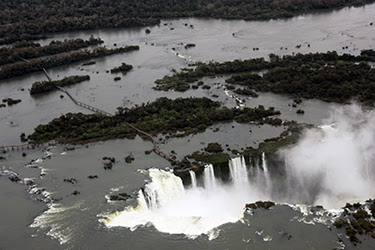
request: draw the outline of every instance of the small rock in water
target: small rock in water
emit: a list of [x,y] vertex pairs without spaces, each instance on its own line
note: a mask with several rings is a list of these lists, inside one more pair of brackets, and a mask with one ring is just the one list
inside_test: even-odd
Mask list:
[[80,194],[80,192],[76,190],[72,193],[72,195],[76,195]]

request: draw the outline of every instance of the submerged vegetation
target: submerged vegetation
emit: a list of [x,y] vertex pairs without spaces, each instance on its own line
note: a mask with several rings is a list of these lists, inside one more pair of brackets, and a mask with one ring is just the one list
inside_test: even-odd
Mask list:
[[35,142],[57,140],[63,143],[78,143],[111,139],[120,138],[134,138],[137,132],[127,124],[130,124],[145,132],[155,135],[161,133],[166,134],[170,137],[179,137],[204,131],[207,127],[212,125],[217,122],[232,121],[234,120],[241,123],[248,123],[254,121],[262,121],[265,117],[281,114],[273,108],[265,109],[262,105],[256,108],[232,109],[225,107],[220,107],[220,103],[211,100],[207,98],[179,98],[175,100],[171,100],[167,98],[159,98],[154,102],[146,104],[129,109],[120,107],[116,115],[110,117],[97,114],[85,115],[81,113],[73,114],[69,113],[53,120],[49,123],[45,125],[40,125],[35,128],[35,132],[28,137]]
[[31,88],[30,90],[30,94],[33,95],[41,93],[50,91],[56,88],[56,86],[60,86],[61,87],[66,86],[85,81],[90,80],[90,76],[88,75],[74,75],[76,76],[71,76],[65,77],[61,80],[51,81],[47,81],[37,82],[33,83]]
[[[228,62],[218,63],[198,63],[195,68],[168,76],[154,82],[158,85],[153,89],[166,91],[169,90],[184,91],[190,88],[190,84],[196,82],[201,78],[207,76],[214,76],[222,74],[234,74],[225,81],[232,85],[240,85],[247,88],[234,90],[239,94],[250,95],[256,98],[257,94],[255,91],[291,94],[293,96],[308,98],[314,98],[341,103],[346,102],[353,98],[358,98],[359,101],[364,103],[373,104],[375,97],[375,69],[370,66],[367,62],[375,62],[375,50],[363,50],[359,56],[355,56],[347,54],[339,55],[335,52],[302,54],[298,54],[294,56],[285,56],[281,57],[273,54],[270,55],[270,61],[266,61],[262,58],[245,60],[236,60]],[[261,70],[267,70],[262,76],[253,72]]]
[[24,40],[39,39],[40,36],[48,33],[65,32],[77,30],[129,27],[153,25],[160,23],[159,18],[194,17],[204,17],[251,20],[263,20],[289,17],[315,10],[362,5],[375,2],[372,0],[295,0],[287,1],[265,0],[234,1],[216,0],[182,0],[177,3],[173,0],[159,1],[155,0],[125,1],[120,0],[102,1],[72,1],[68,0],[58,1],[52,1],[36,0],[32,1],[12,0],[2,0],[0,4],[0,19],[1,25],[0,30],[1,44]]

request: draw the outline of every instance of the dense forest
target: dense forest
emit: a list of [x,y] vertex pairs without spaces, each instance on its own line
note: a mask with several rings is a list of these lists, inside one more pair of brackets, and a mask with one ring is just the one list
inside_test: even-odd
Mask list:
[[[137,132],[126,123],[128,123],[143,131],[156,135],[160,133],[167,134],[172,137],[188,135],[204,131],[209,126],[213,125],[214,123],[234,120],[241,123],[248,123],[252,121],[263,121],[264,118],[280,114],[281,113],[273,108],[265,109],[262,105],[256,108],[232,109],[225,107],[220,107],[220,103],[211,100],[207,98],[180,98],[173,100],[164,97],[158,99],[154,102],[134,107],[130,109],[119,107],[116,115],[110,117],[97,114],[93,114],[87,115],[80,113],[75,114],[69,113],[53,120],[45,125],[38,125],[35,130],[28,138],[34,142],[54,140],[64,143],[80,143],[103,140],[123,138],[134,138]],[[268,121],[272,122],[272,118]]]
[[[223,74],[233,74],[225,81],[230,84],[243,86],[246,88],[234,90],[238,93],[257,97],[257,93],[253,90],[264,92],[284,93],[289,94],[293,97],[316,98],[323,100],[342,103],[355,98],[364,103],[373,104],[375,97],[375,69],[370,66],[367,62],[375,62],[375,50],[363,50],[359,56],[356,56],[347,54],[339,55],[335,52],[302,54],[298,54],[294,56],[285,56],[281,57],[271,53],[269,62],[262,58],[245,60],[235,60],[230,62],[216,63],[211,62],[207,64],[203,63],[198,63],[196,69],[186,69],[171,76],[167,76],[154,82],[158,85],[153,89],[160,90],[167,90],[186,91],[193,83],[193,89],[196,89],[199,85],[196,81],[205,76],[213,76]],[[254,73],[261,70],[267,70],[263,75]]]
[[252,20],[258,19],[272,19],[288,17],[314,10],[351,6],[357,6],[375,2],[372,0],[249,0],[245,1],[241,0],[143,0],[136,1],[126,0],[89,0],[85,1],[79,0],[1,0],[0,5],[0,44],[9,43],[17,41],[37,39],[47,33],[104,28],[115,28],[154,25],[160,23],[159,18],[184,17],[205,17]]

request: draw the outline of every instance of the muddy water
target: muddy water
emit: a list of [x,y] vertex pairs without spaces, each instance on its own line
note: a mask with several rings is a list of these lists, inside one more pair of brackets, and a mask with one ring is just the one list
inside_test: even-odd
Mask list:
[[[135,204],[135,193],[149,177],[139,169],[170,167],[169,163],[154,154],[145,155],[144,150],[151,150],[151,144],[138,138],[134,140],[117,140],[79,147],[73,151],[64,152],[63,146],[50,147],[51,159],[46,159],[36,164],[38,168],[25,167],[31,160],[42,157],[45,153],[41,149],[27,153],[27,157],[22,157],[20,152],[11,152],[4,155],[8,159],[0,161],[0,167],[17,172],[22,177],[32,177],[39,188],[45,188],[49,196],[57,200],[49,212],[43,213],[46,207],[40,203],[29,199],[25,186],[12,183],[4,176],[0,176],[0,222],[0,247],[8,249],[24,247],[39,248],[84,248],[97,249],[105,247],[133,249],[152,249],[156,246],[163,249],[230,248],[279,248],[281,243],[287,248],[330,248],[339,247],[336,232],[332,232],[322,224],[310,225],[297,221],[304,215],[286,206],[279,206],[270,212],[260,212],[253,215],[245,215],[244,222],[224,225],[220,228],[220,236],[211,241],[204,235],[192,241],[181,235],[171,235],[159,233],[151,226],[133,231],[123,228],[108,229],[98,221],[102,216],[124,209],[125,205]],[[96,59],[96,65],[81,66],[81,62],[48,70],[53,79],[60,79],[65,76],[77,74],[89,74],[92,80],[67,88],[77,99],[112,113],[120,106],[129,107],[164,96],[171,98],[195,96],[199,97],[217,95],[216,100],[229,107],[237,106],[231,92],[225,94],[223,87],[225,77],[204,80],[213,87],[209,90],[190,90],[183,93],[169,92],[159,92],[152,90],[155,80],[196,61],[221,61],[253,57],[266,57],[271,53],[282,55],[297,53],[334,51],[357,54],[363,49],[375,48],[375,37],[374,26],[368,25],[374,21],[375,4],[360,8],[348,8],[331,12],[309,14],[290,19],[254,22],[188,18],[184,19],[162,20],[160,26],[150,27],[151,33],[147,35],[143,28],[76,32],[55,35],[40,42],[45,44],[54,39],[87,38],[91,35],[102,37],[107,47],[135,44],[140,45],[140,51],[133,52]],[[56,92],[30,97],[28,90],[33,82],[46,79],[42,72],[0,82],[0,98],[21,98],[22,102],[13,106],[0,109],[0,145],[20,144],[19,136],[22,132],[31,133],[36,125],[47,122],[60,115],[70,112],[91,112],[74,105],[68,97],[60,98],[61,93]],[[266,126],[261,127],[228,123],[214,126],[202,134],[166,141],[159,146],[167,152],[174,150],[179,157],[203,148],[209,142],[215,141],[228,144],[233,150],[256,145],[265,138],[277,136],[282,130]],[[245,99],[245,105],[251,107],[262,105],[266,107],[272,106],[281,111],[281,118],[303,122],[321,124],[336,105],[315,100],[305,100],[298,108],[305,109],[305,116],[297,115],[289,97],[265,93],[256,98]],[[132,64],[135,68],[125,75],[105,73],[110,69],[121,64],[121,62]],[[106,196],[121,192],[134,195],[129,201],[108,203]],[[118,161],[112,170],[103,170],[103,156],[114,156]],[[133,154],[136,160],[130,164],[125,163],[124,157]],[[75,178],[79,181],[75,184],[63,182],[64,178]],[[196,47],[185,49],[181,43],[195,43]],[[88,175],[98,175],[98,179],[87,179]],[[114,76],[122,76],[120,81],[113,81]],[[285,232],[292,235],[292,240],[285,236]],[[81,193],[76,196],[71,194],[76,190]],[[361,247],[369,246],[365,242]],[[39,176],[42,170],[45,175]]]

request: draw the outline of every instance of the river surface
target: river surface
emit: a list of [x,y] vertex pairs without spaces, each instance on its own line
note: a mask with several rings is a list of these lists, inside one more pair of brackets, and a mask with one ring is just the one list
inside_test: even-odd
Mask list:
[[[171,167],[169,163],[155,154],[147,155],[143,152],[153,147],[149,142],[136,136],[136,140],[117,140],[77,146],[74,151],[66,151],[62,145],[51,146],[27,151],[24,158],[19,150],[2,154],[6,159],[0,161],[0,249],[11,249],[27,248],[36,249],[99,249],[106,248],[119,249],[265,249],[329,249],[342,246],[337,240],[337,231],[331,231],[327,223],[320,223],[307,216],[301,206],[279,205],[268,211],[259,210],[252,215],[246,212],[239,222],[221,225],[212,235],[203,234],[192,239],[183,234],[162,233],[149,224],[137,228],[117,227],[106,227],[101,220],[115,212],[137,204],[137,193],[150,178],[146,170],[152,168],[165,169]],[[237,106],[233,93],[224,91],[225,76],[204,79],[205,83],[213,87],[208,90],[199,89],[182,92],[163,92],[152,90],[155,80],[198,61],[221,61],[262,57],[267,58],[268,54],[289,55],[296,53],[323,52],[335,50],[339,53],[359,54],[361,49],[375,49],[375,25],[370,25],[375,19],[375,4],[357,8],[348,8],[327,12],[302,15],[294,18],[266,21],[245,21],[190,18],[163,20],[159,26],[149,27],[152,33],[146,34],[144,28],[98,30],[51,35],[51,38],[39,41],[42,45],[54,40],[80,38],[87,39],[92,35],[99,36],[107,47],[130,45],[139,45],[141,50],[95,59],[96,65],[84,66],[80,62],[47,70],[53,79],[60,79],[67,75],[90,74],[91,80],[67,87],[76,99],[114,114],[118,106],[131,107],[138,104],[154,101],[157,97],[210,97],[229,107]],[[60,98],[61,93],[56,91],[34,97],[30,96],[28,90],[33,82],[47,80],[41,71],[24,76],[0,81],[0,98],[22,99],[22,103],[0,109],[0,145],[20,145],[20,133],[30,134],[37,125],[69,112],[92,113],[74,104],[64,93],[64,98]],[[188,154],[203,149],[208,142],[218,142],[239,150],[248,146],[255,146],[266,138],[278,136],[283,128],[232,123],[215,124],[204,133],[170,140],[161,139],[160,148],[166,152],[175,151],[179,159]],[[261,92],[258,98],[240,97],[249,108],[262,105],[280,110],[282,119],[317,124],[326,124],[329,117],[340,105],[314,100],[305,100],[297,107],[305,110],[305,115],[298,115],[290,97]],[[10,182],[6,171],[13,171],[23,178],[32,178],[42,194],[35,194],[35,190],[27,190],[27,186]],[[123,62],[133,65],[134,69],[125,75],[106,73],[112,68],[118,66]],[[126,201],[108,202],[108,196],[125,192],[133,197]],[[112,156],[117,159],[112,170],[104,170],[102,156]],[[367,249],[375,244],[369,239],[355,248]],[[129,164],[123,159],[131,153],[136,160]],[[70,178],[78,179],[76,184],[62,181]],[[184,49],[185,43],[195,43],[195,47]],[[351,249],[351,243],[344,239],[346,248]],[[98,175],[98,179],[88,179],[88,175]],[[120,81],[113,81],[114,76],[122,76]],[[71,195],[75,190],[80,191],[79,195]]]

